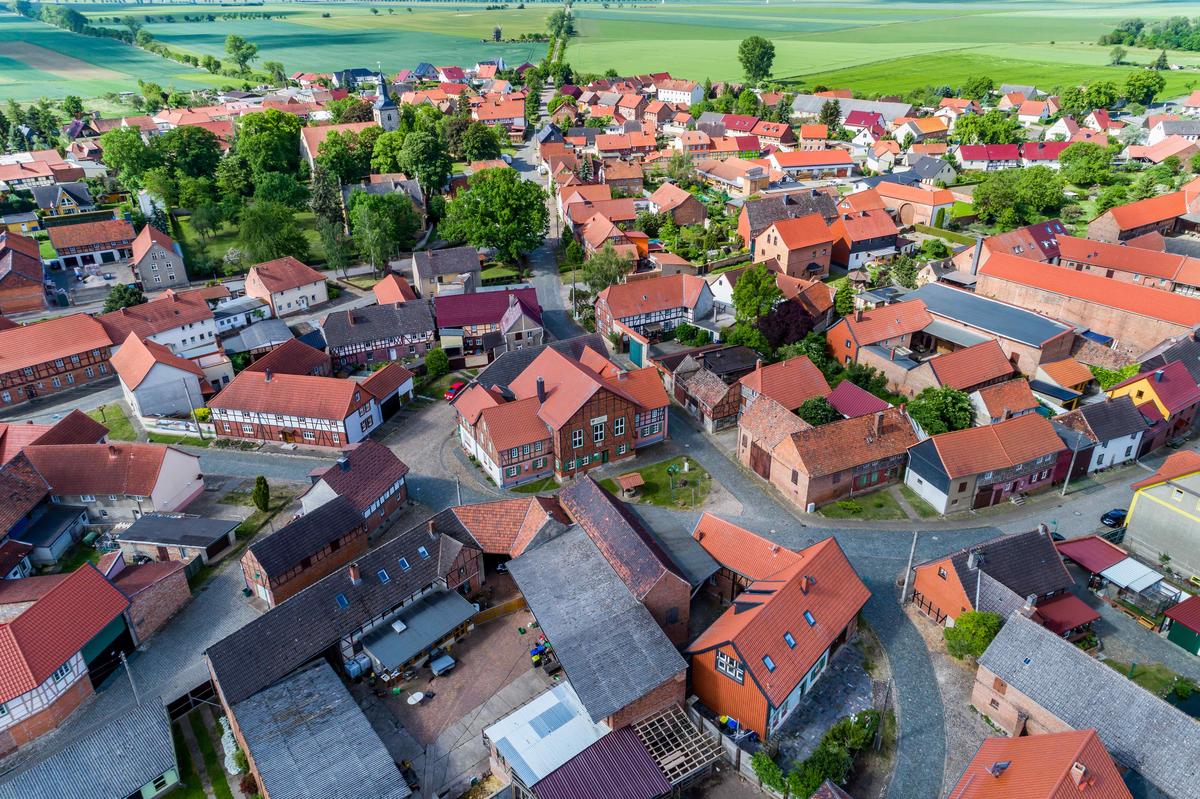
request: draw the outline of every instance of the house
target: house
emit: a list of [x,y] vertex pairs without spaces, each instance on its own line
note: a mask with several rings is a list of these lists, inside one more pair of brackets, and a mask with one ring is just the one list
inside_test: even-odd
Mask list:
[[1193,596],[1167,609],[1165,615],[1169,621],[1167,639],[1194,655],[1200,655],[1200,598]]
[[392,362],[372,374],[360,382],[376,399],[379,404],[382,420],[386,421],[394,416],[402,405],[412,400],[414,395],[414,373],[396,362]]
[[261,299],[270,306],[273,316],[278,317],[304,311],[311,307],[328,302],[328,294],[324,278],[320,273],[289,255],[279,259],[253,266],[246,277],[245,288],[246,295]]
[[15,570],[19,578],[25,570],[24,564],[53,566],[83,537],[88,518],[85,508],[75,505],[62,505],[52,501],[50,487],[24,454],[18,453],[0,468],[0,486],[6,498],[5,512],[0,519],[1,537],[23,546],[16,558],[11,552],[5,575]]
[[1028,99],[1018,105],[1016,112],[1018,121],[1023,127],[1028,127],[1039,124],[1046,120],[1051,114],[1050,107],[1048,102]]
[[597,331],[607,336],[616,330],[618,325],[643,335],[671,330],[683,323],[695,324],[709,316],[713,311],[712,291],[704,279],[693,275],[679,274],[651,278],[609,286],[600,292],[595,302]]
[[604,163],[601,168],[599,177],[602,182],[612,187],[614,191],[640,194],[643,186],[644,174],[641,165],[633,162],[616,160]]
[[1163,554],[1171,555],[1171,568],[1185,574],[1200,575],[1200,561],[1195,544],[1200,531],[1200,525],[1189,508],[1200,501],[1200,455],[1186,450],[1170,454],[1153,475],[1132,484],[1134,492],[1126,522],[1126,533],[1123,543],[1134,553],[1155,564]]
[[0,581],[0,606],[4,619],[0,629],[6,643],[6,657],[11,664],[0,681],[0,705],[5,711],[0,717],[0,731],[7,753],[24,746],[60,726],[94,694],[94,685],[115,668],[107,660],[132,649],[124,615],[130,602],[89,563],[65,575],[37,576]]
[[409,468],[389,448],[372,440],[368,439],[345,447],[335,464],[310,476],[314,484],[300,497],[302,513],[310,513],[339,497],[347,498],[351,507],[365,519],[368,534],[373,534],[384,524],[394,519],[409,499],[406,478]]
[[416,293],[404,277],[395,273],[390,272],[371,288],[378,304],[392,304],[413,301],[417,299]]
[[914,157],[911,151],[906,158],[907,171],[915,174],[919,177],[921,185],[933,188],[952,183],[957,179],[957,173],[952,164],[942,158],[929,155],[918,155]]
[[332,499],[304,513],[270,535],[253,542],[240,559],[246,587],[271,608],[365,554],[367,550],[367,521],[346,496],[335,495]]
[[961,145],[955,152],[955,159],[964,170],[973,171],[993,171],[1005,169],[1016,168],[1021,165],[1021,153],[1017,144],[990,144],[988,145]]
[[1052,263],[1080,272],[1102,276],[1113,280],[1188,294],[1178,283],[1187,284],[1189,277],[1200,269],[1200,260],[1187,256],[1121,244],[1101,242],[1070,236],[1057,237],[1058,256]]
[[975,409],[975,425],[979,426],[996,423],[1012,417],[1019,416],[1034,412],[1041,406],[1031,390],[1029,382],[1023,378],[1014,379],[988,385],[970,392],[971,402]]
[[44,284],[44,271],[38,242],[33,238],[8,230],[0,233],[0,314],[7,314],[43,310],[46,306],[46,296]]
[[897,253],[899,231],[889,214],[881,209],[841,215],[831,223],[830,228],[835,237],[832,252],[832,261],[847,269],[856,269],[876,260],[891,260]]
[[826,103],[835,99],[839,107],[843,125],[849,128],[854,123],[862,124],[860,120],[865,117],[870,119],[870,124],[878,123],[886,130],[896,118],[911,116],[914,106],[903,102],[877,101],[823,94],[797,94],[792,100],[792,113],[794,117],[817,117]]
[[1084,791],[1101,799],[1132,799],[1132,795],[1094,729],[1088,729],[1018,738],[994,737],[985,739],[950,795],[964,799],[983,799],[1018,796],[1034,799],[1055,799]]
[[972,706],[988,716],[998,728],[1019,741],[1030,741],[1049,733],[1093,729],[1118,766],[1136,772],[1140,779],[1167,796],[1186,796],[1195,791],[1191,763],[1200,747],[1200,730],[1192,718],[1065,640],[1019,614],[1012,614],[980,658],[972,691]]
[[769,155],[767,160],[772,168],[795,180],[810,180],[824,178],[849,177],[853,171],[854,163],[848,151],[839,148],[816,150],[795,150],[788,152],[780,150]]
[[799,553],[705,511],[693,527],[692,537],[719,567],[705,586],[705,591],[725,605],[732,605],[740,595],[755,582],[792,567],[801,559]]
[[1190,141],[1200,140],[1200,121],[1193,119],[1164,119],[1159,120],[1149,131],[1147,141],[1148,145],[1154,145],[1163,140],[1170,137],[1178,137]]
[[297,339],[292,338],[275,347],[248,365],[243,371],[263,373],[267,371],[278,374],[310,375],[332,377],[331,359],[328,354]]
[[742,412],[738,422],[738,436],[737,453],[739,462],[766,480],[770,480],[773,466],[772,454],[777,446],[792,434],[812,427],[790,410],[769,397],[761,396],[752,401]]
[[897,141],[880,139],[872,145],[866,157],[866,165],[869,170],[879,173],[890,172],[900,160],[902,149]]
[[320,151],[320,146],[328,137],[332,133],[336,132],[340,135],[354,134],[356,135],[369,128],[379,127],[377,123],[373,120],[369,121],[327,125],[311,125],[301,128],[300,148],[301,154],[308,163],[311,170]]
[[682,378],[676,378],[677,394],[682,393],[684,406],[700,420],[706,431],[711,433],[736,425],[741,405],[741,384],[728,384],[717,375],[705,368],[701,368]]
[[1143,372],[1163,367],[1173,361],[1180,360],[1200,385],[1200,333],[1190,334],[1165,340],[1139,355],[1137,359]]
[[970,611],[993,612],[1005,617],[1014,612],[1021,612],[1063,638],[1074,641],[1087,634],[1100,615],[1070,591],[1075,582],[1064,565],[1049,533],[1042,528],[1032,531],[999,537],[917,565],[913,568],[914,604],[937,623],[952,626],[962,613]]
[[905,483],[940,513],[950,513],[991,506],[1017,495],[1043,490],[1049,487],[1054,465],[1063,446],[1052,425],[1045,417],[1035,413],[1013,418],[990,425],[937,434],[910,448]]
[[881,182],[874,189],[883,202],[884,207],[892,213],[901,226],[907,227],[911,225],[930,225],[937,226],[947,220],[955,202],[953,195],[948,189],[929,190],[921,187],[907,186],[891,182]]
[[132,226],[123,220],[108,220],[66,225],[58,225],[48,229],[50,242],[65,268],[82,267],[94,273],[103,265],[130,258],[132,254],[132,244],[135,237]]
[[505,385],[506,392],[476,382],[454,400],[460,442],[467,454],[478,459],[485,472],[498,485],[506,487],[553,475],[559,481],[610,461],[633,457],[637,449],[666,439],[668,398],[653,366],[626,372],[608,360],[606,356],[588,346],[576,358],[552,348],[543,349]]
[[173,447],[153,443],[111,442],[104,444],[27,445],[22,452],[50,488],[51,497],[56,502],[85,507],[92,524],[107,525],[131,521],[147,513],[180,511],[203,492],[204,486],[198,457]]
[[1056,169],[1060,168],[1059,158],[1062,152],[1069,146],[1071,142],[1025,142],[1020,145],[1021,166],[1025,167],[1041,165]]
[[769,184],[769,174],[765,167],[747,160],[736,158],[721,160],[709,158],[695,162],[696,175],[705,183],[735,197],[746,198],[765,189]]
[[357,443],[381,423],[379,406],[375,397],[356,381],[308,375],[276,374],[264,369],[264,372],[243,371],[208,403],[217,435],[227,437],[341,448],[344,444]]
[[172,238],[148,223],[132,242],[132,264],[135,276],[145,287],[154,289],[187,286],[189,281],[180,247]]
[[902,478],[909,448],[917,443],[917,435],[902,408],[889,408],[872,414],[839,420],[791,433],[772,449],[769,481],[799,508],[810,512],[812,508],[897,482]]
[[1109,397],[1129,396],[1135,405],[1140,407],[1147,402],[1152,402],[1164,420],[1170,423],[1170,436],[1183,434],[1190,428],[1195,420],[1200,400],[1200,389],[1182,361],[1175,361],[1155,369],[1143,372],[1108,389]]
[[1192,141],[1180,136],[1170,136],[1152,145],[1128,145],[1123,154],[1127,159],[1143,163],[1158,164],[1164,163],[1167,159],[1173,157],[1181,161],[1189,160],[1195,153],[1200,152],[1200,142]]
[[795,411],[808,399],[826,396],[830,391],[824,376],[807,356],[798,356],[764,366],[759,360],[754,370],[742,377],[739,382],[741,389],[741,411],[745,411],[754,400],[761,396],[767,396],[788,410]]
[[503,95],[493,100],[485,99],[484,102],[471,106],[471,119],[486,123],[489,127],[498,125],[503,127],[508,133],[510,138],[518,142],[523,138],[526,125],[524,99],[510,99]]
[[680,79],[667,79],[656,81],[654,87],[656,100],[666,103],[685,106],[693,105],[704,99],[704,91],[703,86],[693,81]]
[[180,563],[185,567],[187,576],[192,577],[202,567],[217,561],[233,550],[237,542],[238,521],[210,519],[194,515],[174,513],[146,513],[139,517],[128,527],[117,535],[119,551],[132,561],[145,558],[158,563]]
[[692,688],[702,703],[716,714],[735,718],[740,728],[754,730],[762,739],[776,732],[813,689],[833,654],[856,635],[858,614],[871,594],[857,575],[835,539],[828,538],[797,553],[795,562],[752,582],[735,600],[732,606],[685,649],[691,663]]
[[861,354],[866,348],[876,348],[885,356],[896,348],[910,348],[913,336],[928,327],[934,321],[923,302],[911,300],[907,300],[871,310],[860,310],[839,320],[827,331],[826,336],[832,356],[840,363],[847,365],[858,362]]
[[480,258],[478,253],[473,247],[454,247],[437,250],[423,250],[414,253],[412,258],[413,280],[413,287],[422,297],[431,298],[443,291],[450,293],[472,293],[480,286]]
[[664,182],[651,194],[649,200],[651,213],[669,213],[677,226],[702,224],[706,217],[706,206],[692,194],[679,187],[675,183]]
[[30,191],[43,219],[50,219],[96,211],[96,205],[86,184],[81,182],[68,182],[45,186],[34,186]]
[[1088,223],[1088,239],[1116,243],[1137,238],[1147,233],[1156,232],[1166,235],[1176,231],[1181,217],[1196,210],[1198,206],[1200,183],[1195,180],[1185,184],[1180,190],[1137,201],[1109,209]]
[[118,376],[126,401],[136,416],[166,416],[189,415],[202,405],[204,389],[208,387],[203,371],[192,361],[174,354],[169,348],[150,339],[143,340],[131,332],[118,351],[112,357],[111,364]]
[[267,318],[271,312],[270,306],[262,300],[254,297],[241,296],[219,302],[213,310],[213,314],[219,334],[231,333],[249,326],[255,322]]
[[[231,354],[246,353],[252,361],[267,354],[295,337],[288,325],[280,319],[267,318],[251,324],[240,332],[224,339],[222,344],[226,352]],[[324,344],[320,330],[316,330],[317,343]]]
[[470,367],[488,364],[504,352],[543,344],[542,311],[533,288],[523,288],[458,295],[439,295],[432,299],[440,344],[452,361],[462,360],[465,366]]
[[916,143],[938,139],[944,139],[949,131],[949,123],[943,118],[939,116],[909,118],[902,122],[893,129],[895,140],[907,146]]
[[1067,413],[1056,416],[1053,422],[1083,435],[1092,443],[1089,454],[1070,474],[1072,478],[1106,468],[1127,463],[1142,455],[1142,440],[1147,428],[1146,422],[1129,395],[1120,395],[1102,402],[1085,404]]
[[834,234],[819,213],[774,221],[756,240],[753,250],[753,258],[756,263],[767,262],[772,269],[794,278],[823,278],[828,275]]
[[0,215],[0,229],[9,233],[24,235],[42,230],[41,222],[36,212],[31,211],[16,212]]
[[394,361],[425,354],[434,345],[435,335],[434,322],[429,303],[419,301],[392,305],[372,305],[359,308],[332,312],[322,320],[321,327],[331,356],[340,368],[384,361]]
[[822,188],[808,188],[798,191],[770,195],[757,199],[746,200],[738,216],[738,233],[745,247],[751,250],[752,255],[757,238],[773,223],[780,220],[808,215],[814,213],[820,214],[826,223],[830,223],[839,216],[836,195]]

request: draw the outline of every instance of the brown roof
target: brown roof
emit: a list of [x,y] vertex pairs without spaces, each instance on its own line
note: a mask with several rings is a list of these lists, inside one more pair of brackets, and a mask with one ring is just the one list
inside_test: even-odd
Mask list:
[[404,277],[394,273],[390,273],[376,283],[372,290],[378,303],[383,304],[401,303],[417,299],[417,295]]
[[933,435],[932,440],[948,476],[954,478],[1008,468],[1059,452],[1064,447],[1049,420],[1037,413],[1032,413],[990,425]]
[[814,317],[819,317],[823,315],[833,307],[834,299],[834,292],[828,284],[816,279],[808,280],[792,277],[781,272],[776,272],[776,284],[784,298],[798,302],[808,315]]
[[832,227],[837,237],[852,242],[897,235],[899,230],[889,214],[880,208],[876,210],[867,210],[857,214],[844,215],[833,222]]
[[413,379],[415,375],[400,363],[392,362],[363,381],[362,385],[378,399],[382,400],[394,393],[406,382]]
[[1002,417],[1005,411],[1012,413],[1018,413],[1039,407],[1039,403],[1034,396],[1027,380],[1023,378],[1017,378],[986,387],[978,390],[980,398],[991,417]]
[[204,298],[191,291],[179,292],[168,290],[162,297],[139,305],[132,306],[98,316],[97,319],[114,342],[125,342],[131,333],[143,338],[184,325],[212,319],[213,314]]
[[875,461],[901,454],[917,443],[917,435],[902,408],[890,408],[879,413],[836,421],[791,434],[791,440],[796,452],[796,464],[811,477],[833,475]]
[[263,372],[242,371],[208,404],[209,408],[236,410],[330,420],[343,420],[364,403],[369,393],[355,381],[322,376],[279,374]]
[[768,396],[760,395],[751,402],[739,419],[739,429],[750,434],[752,441],[768,451],[773,449],[779,442],[793,433],[810,428],[809,424]]
[[174,252],[175,242],[173,238],[150,224],[146,224],[133,242],[132,246],[133,262],[140,262],[149,251],[155,242],[168,251]]
[[692,532],[693,539],[723,567],[752,580],[760,580],[794,565],[800,557],[798,553],[710,513],[704,512]]
[[0,468],[0,529],[7,533],[31,512],[49,494],[49,487],[46,482],[33,466],[25,455],[19,453]]
[[664,182],[651,194],[650,201],[662,210],[672,210],[694,196],[674,183]]
[[122,381],[129,390],[135,390],[145,379],[157,363],[187,372],[204,380],[204,373],[196,364],[189,360],[176,355],[167,347],[148,339],[142,340],[134,333],[130,333],[116,353],[111,357],[111,363]]
[[64,417],[54,424],[45,432],[30,442],[32,444],[45,445],[91,443],[97,443],[106,437],[109,431],[105,426],[78,409],[73,409]]
[[273,374],[309,375],[322,364],[328,372],[330,358],[328,354],[297,339],[290,339],[267,353],[246,367],[243,371],[254,372],[264,372],[269,369]]
[[518,556],[543,526],[550,522],[568,523],[569,519],[553,497],[532,497],[456,506],[449,509],[485,553]]
[[689,394],[700,402],[712,408],[725,399],[731,390],[738,390],[736,385],[732,386],[727,384],[714,373],[707,369],[701,368],[686,380],[686,389]]
[[183,561],[171,560],[169,561],[157,561],[141,564],[127,564],[115,575],[109,578],[111,583],[126,597],[131,599],[143,591],[167,579],[175,574],[184,570],[187,564]]
[[324,282],[324,276],[320,273],[291,256],[287,256],[275,260],[255,265],[250,270],[272,294],[285,291],[318,282]]
[[861,347],[920,331],[929,325],[933,320],[922,301],[915,299],[883,306],[872,310],[863,311],[860,318],[858,314],[847,316],[843,318],[856,343]]
[[104,350],[112,345],[112,340],[101,324],[94,318],[85,314],[73,314],[0,331],[0,374],[10,372],[97,349]]
[[981,384],[1013,375],[1016,371],[996,340],[990,339],[981,343],[935,357],[929,363],[941,385],[960,390],[968,391]]
[[54,495],[116,495],[150,496],[157,484],[160,472],[168,447],[162,444],[122,442],[111,442],[106,444],[74,444],[25,447],[24,454],[50,486]]
[[111,242],[131,242],[134,238],[134,231],[130,224],[122,220],[106,220],[94,222],[56,226],[48,229],[50,240],[56,251],[74,247],[82,247]]
[[755,370],[745,375],[740,379],[740,383],[753,391],[770,397],[789,411],[794,411],[807,399],[826,396],[830,391],[824,376],[807,356],[798,356],[787,360],[764,366],[760,362]]
[[409,467],[395,455],[391,449],[371,439],[344,447],[341,456],[332,466],[321,472],[318,479],[323,480],[337,495],[345,497],[358,512],[364,512],[399,480],[408,473]]

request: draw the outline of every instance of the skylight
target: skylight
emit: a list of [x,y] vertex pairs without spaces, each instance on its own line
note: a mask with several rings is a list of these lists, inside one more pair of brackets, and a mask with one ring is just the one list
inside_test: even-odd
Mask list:
[[765,665],[769,672],[773,672],[775,669],[775,665],[773,661],[769,655],[763,655],[763,661]]
[[790,648],[794,649],[796,645],[796,642],[793,636],[790,632],[784,632],[784,639],[787,644]]
[[385,569],[381,569],[376,573],[382,585],[390,582],[390,577]]
[[803,615],[805,620],[809,626],[815,626],[815,619],[811,613],[811,612],[806,610]]
[[347,599],[344,594],[338,593],[335,598],[338,605],[343,609],[348,608],[349,604]]
[[418,553],[422,559],[428,559],[430,556],[428,551],[425,546],[418,547]]
[[398,562],[402,570],[406,572],[410,570],[410,565],[406,558],[401,557]]

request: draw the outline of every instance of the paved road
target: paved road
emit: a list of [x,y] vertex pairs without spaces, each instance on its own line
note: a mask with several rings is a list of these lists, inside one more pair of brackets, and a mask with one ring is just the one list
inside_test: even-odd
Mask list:
[[123,391],[114,377],[103,383],[104,388],[96,388],[97,383],[92,383],[66,394],[54,395],[41,400],[14,408],[0,416],[5,422],[30,421],[40,424],[51,424],[76,408],[86,411],[123,399]]

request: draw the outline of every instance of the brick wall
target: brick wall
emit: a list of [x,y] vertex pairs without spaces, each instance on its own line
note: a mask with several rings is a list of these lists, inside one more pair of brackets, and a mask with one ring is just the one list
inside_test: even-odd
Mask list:
[[660,577],[659,581],[642,599],[642,603],[649,611],[676,647],[685,644],[688,638],[688,625],[690,602],[690,587],[688,583],[672,573],[668,572]]
[[85,674],[47,708],[28,717],[8,728],[8,732],[17,747],[23,746],[63,724],[94,692],[89,676]]
[[[983,715],[991,719],[994,724],[1012,736],[1023,734],[1035,735],[1070,731],[1070,727],[1022,693],[1006,683],[985,667],[979,666],[972,691],[972,705]],[[1027,717],[1022,726],[1021,713]]]
[[182,568],[132,597],[128,613],[136,640],[139,646],[165,625],[167,621],[192,598],[185,571]]
[[637,722],[663,711],[676,704],[682,705],[685,699],[686,689],[686,670],[678,673],[637,700],[618,711],[606,720],[613,731]]

